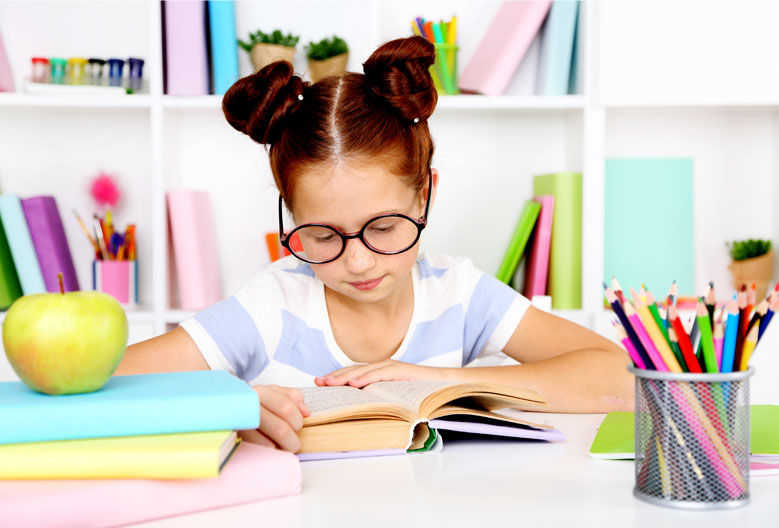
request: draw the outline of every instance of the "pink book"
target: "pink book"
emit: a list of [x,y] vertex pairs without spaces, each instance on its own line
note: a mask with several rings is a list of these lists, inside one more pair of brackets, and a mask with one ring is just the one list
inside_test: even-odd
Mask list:
[[15,92],[15,88],[13,78],[9,61],[3,44],[2,35],[0,35],[0,92]]
[[460,77],[459,84],[461,90],[470,91],[486,95],[503,95],[514,74],[549,12],[552,1],[505,1],[500,6],[490,26]]
[[29,229],[34,248],[38,259],[46,288],[47,292],[60,292],[58,273],[63,273],[63,282],[65,291],[76,291],[80,289],[76,272],[60,215],[55,198],[51,196],[38,196],[21,200],[22,207]]
[[531,252],[526,271],[523,295],[531,300],[534,295],[546,295],[548,270],[549,266],[550,244],[553,225],[554,195],[544,195],[533,198],[542,205],[535,231]]
[[182,190],[174,190],[167,193],[168,214],[175,267],[180,300],[180,307],[185,310],[201,310],[222,299],[222,290],[217,243],[210,197],[206,191]]
[[174,480],[115,479],[107,480],[32,480],[0,481],[0,516],[3,526],[22,528],[110,527],[124,525],[300,493],[302,480],[299,461],[294,454],[244,442],[239,446],[218,477],[208,479]]
[[183,0],[163,2],[164,31],[163,35],[164,45],[164,66],[166,93],[170,95],[185,96],[205,95],[209,93],[209,78],[206,35],[206,6],[204,1]]

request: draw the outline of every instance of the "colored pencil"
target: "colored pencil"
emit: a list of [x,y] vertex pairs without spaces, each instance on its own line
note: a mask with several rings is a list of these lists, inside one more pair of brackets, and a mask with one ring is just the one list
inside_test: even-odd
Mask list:
[[749,312],[747,308],[748,303],[747,298],[747,286],[743,285],[737,295],[739,314],[738,330],[737,335],[736,344],[733,362],[733,371],[737,370],[740,364],[740,360],[749,319]]
[[692,345],[674,306],[669,306],[669,319],[673,327],[688,371],[695,373],[702,373],[702,370],[694,352]]
[[650,337],[666,366],[670,372],[684,372],[675,358],[668,343],[663,336],[648,307],[641,300],[635,290],[631,288],[630,290],[637,313],[646,331]]
[[621,304],[624,304],[625,302],[624,294],[621,286],[615,276],[612,275],[612,288],[618,299]]
[[748,369],[748,364],[754,352],[757,343],[759,330],[759,325],[752,328],[744,342],[744,348],[742,354],[740,366],[739,370],[743,371]]
[[716,298],[714,292],[714,284],[711,280],[707,285],[707,287],[704,295],[705,299],[705,306],[709,314],[709,318],[711,325],[711,330],[713,330],[715,320],[714,319],[714,312],[716,305]]
[[715,356],[718,366],[721,366],[722,362],[722,354],[724,338],[724,331],[722,321],[715,323],[713,338]]
[[646,302],[651,314],[659,328],[663,336],[670,346],[670,342],[667,330],[666,320],[661,316],[653,295],[642,283],[642,289],[645,293]]
[[[769,304],[769,307],[766,313],[765,317],[762,318],[759,325],[758,342],[759,342],[761,338],[773,316],[779,306],[779,295],[775,290],[772,295],[773,297]],[[779,286],[779,281],[776,285]]]
[[[648,333],[635,307],[627,300],[623,306],[626,315],[634,329],[656,370],[668,372],[670,370]],[[681,372],[681,368],[677,364],[678,372]],[[651,320],[650,315],[650,322],[654,324]]]
[[633,344],[628,337],[624,327],[618,321],[613,321],[612,323],[616,330],[619,339],[628,353],[635,366],[642,369],[647,369],[647,367],[644,363],[640,355]]
[[728,314],[723,345],[723,350],[721,366],[721,372],[728,373],[733,371],[735,352],[737,341],[737,337],[739,326],[739,316],[738,301],[734,299],[729,302],[727,312]]
[[453,15],[448,25],[447,38],[447,42],[450,44],[456,44],[457,24],[457,19],[456,15]]
[[710,320],[708,311],[705,304],[705,298],[701,297],[699,301],[697,312],[698,327],[701,335],[701,348],[703,352],[703,358],[707,373],[718,373],[719,371],[714,350],[713,340]]
[[653,363],[642,343],[635,331],[616,295],[604,282],[603,284],[607,300],[620,321],[628,337],[641,358],[642,362],[648,370],[654,368]]
[[678,287],[677,282],[675,279],[669,289],[669,292],[667,298],[667,306],[673,304],[674,308],[676,305],[676,300],[678,296]]
[[673,353],[679,363],[681,367],[684,372],[689,372],[685,362],[679,345],[677,336],[675,331],[673,327],[669,327],[668,330],[669,340],[671,347]]

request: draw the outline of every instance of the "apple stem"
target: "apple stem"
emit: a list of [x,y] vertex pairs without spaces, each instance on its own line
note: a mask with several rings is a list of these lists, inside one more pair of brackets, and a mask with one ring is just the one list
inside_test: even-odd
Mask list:
[[63,272],[62,274],[61,272],[57,274],[58,278],[59,286],[61,294],[65,294],[64,284],[63,277]]

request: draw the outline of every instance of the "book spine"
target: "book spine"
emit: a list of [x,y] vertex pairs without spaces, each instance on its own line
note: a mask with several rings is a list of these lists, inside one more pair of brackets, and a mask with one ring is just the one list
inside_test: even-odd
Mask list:
[[12,256],[8,241],[3,226],[0,224],[0,309],[6,310],[17,299],[22,296],[22,290]]
[[220,1],[208,0],[208,12],[210,35],[213,87],[214,94],[223,95],[232,84],[237,80],[239,75],[238,64],[238,50],[235,23],[235,10],[233,1]]
[[539,80],[541,85],[540,93],[544,95],[565,95],[568,91],[572,54],[579,6],[577,1],[557,1],[552,4],[545,27],[542,43]]
[[546,295],[551,237],[553,226],[554,196],[546,195],[535,198],[541,205],[541,209],[526,274],[524,295],[531,300],[536,295]]
[[39,196],[21,200],[22,206],[43,277],[47,292],[60,292],[58,274],[62,272],[65,291],[76,291],[80,289],[74,265],[62,222],[57,206],[55,198],[51,196]]
[[551,6],[552,1],[515,2],[507,1],[501,4],[490,26],[463,72],[459,82],[461,89],[494,96],[503,94],[517,68],[522,60],[545,19]]
[[12,72],[8,58],[2,38],[0,34],[0,92],[15,92],[15,87],[13,79]]
[[176,190],[167,193],[167,198],[177,281],[179,289],[181,308],[187,310],[200,310],[222,299],[222,290],[215,229],[209,193],[200,191]]
[[36,255],[31,236],[19,196],[6,194],[0,196],[0,218],[7,237],[13,260],[24,295],[47,292],[40,266]]
[[209,79],[206,36],[206,4],[202,1],[185,0],[187,1],[167,1],[163,3],[164,15],[164,37],[166,73],[166,93],[170,95],[185,96],[207,95],[209,91]]

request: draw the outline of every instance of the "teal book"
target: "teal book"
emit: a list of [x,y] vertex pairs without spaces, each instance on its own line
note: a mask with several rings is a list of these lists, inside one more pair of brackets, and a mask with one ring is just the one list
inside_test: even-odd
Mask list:
[[47,292],[46,288],[27,222],[19,196],[7,194],[1,194],[0,199],[0,219],[7,238],[11,254],[21,287],[22,293],[26,295]]
[[236,34],[235,9],[234,1],[221,0],[217,1],[208,0],[208,22],[209,26],[211,69],[213,93],[223,95],[227,90],[239,78],[238,63],[238,48]]
[[532,233],[541,209],[541,204],[534,200],[528,200],[525,204],[515,228],[506,251],[496,274],[496,278],[506,284],[510,284],[520,262],[522,256]]
[[0,387],[0,444],[93,438],[209,431],[254,429],[259,426],[259,400],[255,391],[245,382],[220,369],[182,372],[145,374],[112,377],[101,390],[90,393],[52,396],[33,391],[20,382],[1,382]]
[[604,263],[603,280],[609,285],[613,274],[624,288],[637,287],[643,283],[656,294],[666,292],[675,279],[681,296],[694,293],[693,202],[693,160],[684,158],[621,158],[605,160]]
[[574,172],[563,172],[535,176],[533,183],[533,194],[537,196],[542,195],[554,195],[554,207],[549,257],[548,285],[547,294],[552,296],[552,309],[582,309],[582,294],[581,290],[582,276],[582,174]]
[[543,95],[564,95],[568,93],[579,7],[579,2],[575,0],[556,0],[552,5],[545,25],[541,42],[541,51],[537,81],[538,85],[536,92]]

